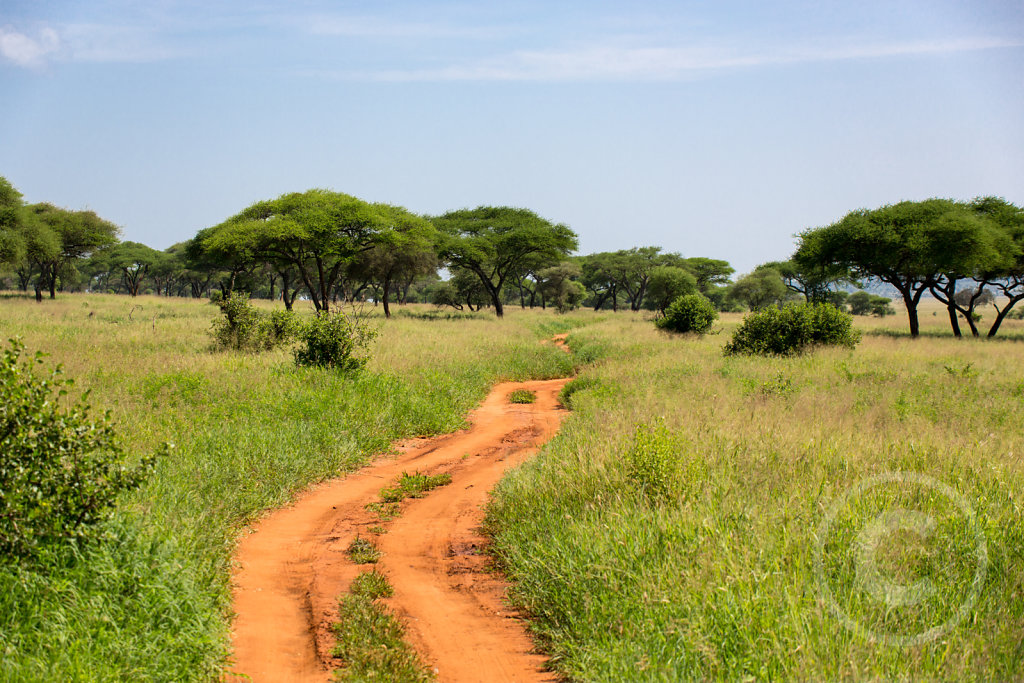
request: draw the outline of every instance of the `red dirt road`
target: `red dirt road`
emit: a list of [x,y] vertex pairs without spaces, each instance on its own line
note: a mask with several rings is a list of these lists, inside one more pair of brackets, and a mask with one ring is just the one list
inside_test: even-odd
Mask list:
[[[395,591],[388,604],[406,626],[408,640],[435,670],[440,681],[531,681],[554,680],[543,668],[546,659],[535,653],[523,622],[502,603],[506,584],[485,569],[485,558],[477,553],[484,540],[477,532],[488,493],[507,469],[532,456],[556,431],[567,412],[558,404],[557,395],[568,379],[498,384],[470,418],[471,428],[447,436],[405,442],[397,457],[385,457],[349,476],[322,484],[303,494],[292,506],[273,512],[258,523],[239,543],[234,580],[233,674],[258,682],[327,681],[338,662],[332,660],[333,637],[329,626],[338,619],[337,601],[359,573],[369,567],[352,565],[345,550],[356,534],[373,540],[384,555],[376,567],[387,575]],[[379,499],[378,492],[405,472],[450,473],[454,481],[416,500],[404,502],[400,517],[384,524],[364,506]],[[517,388],[537,392],[534,404],[509,404],[507,395]],[[388,532],[375,537],[368,529],[379,524]]]

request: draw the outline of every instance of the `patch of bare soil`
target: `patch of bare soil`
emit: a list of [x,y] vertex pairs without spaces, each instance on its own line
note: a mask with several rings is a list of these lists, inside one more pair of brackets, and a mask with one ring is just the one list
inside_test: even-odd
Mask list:
[[[327,681],[338,662],[332,661],[333,634],[330,627],[338,618],[337,600],[365,567],[352,564],[346,550],[356,536],[372,539],[384,555],[377,565],[395,588],[389,604],[406,626],[407,638],[442,681],[538,681],[555,679],[544,670],[545,658],[535,653],[524,623],[503,601],[506,584],[488,568],[482,549],[486,540],[478,533],[488,493],[506,471],[534,454],[557,430],[566,413],[556,397],[568,379],[498,384],[470,418],[470,429],[441,437],[411,440],[400,445],[398,457],[386,457],[349,476],[313,487],[290,506],[267,515],[241,541],[235,557],[233,659],[229,681],[243,676],[258,682]],[[392,484],[404,471],[429,473],[450,472],[453,481],[419,499],[403,501],[401,516],[383,523],[366,505],[379,500],[379,489]],[[537,393],[533,404],[510,404],[508,395],[519,388]],[[369,528],[382,526],[388,531],[377,537]],[[564,334],[554,342],[564,346]]]

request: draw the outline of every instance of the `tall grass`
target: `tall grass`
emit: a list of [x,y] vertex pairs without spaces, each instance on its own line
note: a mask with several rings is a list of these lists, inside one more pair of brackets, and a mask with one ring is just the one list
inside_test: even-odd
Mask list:
[[126,500],[111,527],[113,541],[88,548],[47,573],[0,564],[0,680],[207,680],[217,677],[227,654],[230,556],[239,530],[266,509],[283,504],[310,483],[354,469],[399,437],[453,431],[496,380],[559,377],[572,371],[572,359],[555,348],[537,343],[549,314],[511,311],[504,322],[486,318],[471,321],[399,317],[383,322],[368,369],[355,376],[295,367],[286,349],[258,355],[210,351],[209,327],[219,311],[199,301],[69,294],[41,304],[15,297],[0,302],[0,328],[4,336],[21,336],[30,351],[43,350],[86,390],[97,409],[111,409],[130,451],[145,452],[164,439],[176,443],[174,454],[160,462],[150,482]]
[[[626,313],[570,333],[570,347],[591,349],[595,364],[570,385],[573,414],[539,456],[503,479],[487,512],[496,552],[514,581],[513,600],[534,616],[534,628],[563,674],[586,681],[729,679],[950,678],[1015,679],[1021,676],[1024,593],[1024,429],[1024,345],[930,337],[918,340],[868,335],[855,350],[823,350],[790,359],[723,357],[721,347],[742,316],[725,315],[719,333],[702,338],[661,335],[647,320]],[[857,583],[861,567],[854,532],[903,509],[920,511],[938,521],[923,541],[912,531],[876,553],[882,575],[903,586],[925,576],[936,593],[911,609],[888,610]],[[949,486],[977,517],[965,518],[940,488],[867,490],[874,478],[898,471]],[[979,551],[975,531],[984,539],[988,563],[976,602],[969,600]],[[962,618],[935,638],[898,640],[946,623],[962,604],[969,606]],[[858,319],[865,328],[896,329],[906,321]],[[948,322],[938,316],[926,326],[938,330]],[[825,555],[817,572],[815,554]]]

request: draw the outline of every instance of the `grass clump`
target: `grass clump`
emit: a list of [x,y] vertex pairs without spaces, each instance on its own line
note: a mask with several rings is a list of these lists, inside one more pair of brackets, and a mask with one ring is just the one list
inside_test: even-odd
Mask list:
[[381,556],[380,552],[373,544],[370,540],[357,536],[350,544],[347,550],[351,560],[356,564],[372,564],[378,562]]
[[421,497],[427,492],[437,487],[451,483],[453,477],[448,473],[442,473],[434,475],[428,475],[418,472],[411,474],[403,472],[394,487],[388,487],[381,490],[380,494],[383,504],[398,503],[407,498],[416,498]]
[[828,303],[804,303],[787,305],[782,308],[771,306],[747,316],[723,350],[726,355],[777,355],[784,356],[797,354],[815,346],[838,346],[853,348],[860,339],[860,333],[852,328],[853,317]]
[[532,391],[524,389],[519,389],[510,393],[508,397],[509,402],[515,404],[531,404],[535,402],[536,398],[536,393]]
[[641,424],[636,427],[633,444],[626,456],[629,479],[640,493],[652,502],[660,502],[668,500],[676,492],[677,484],[675,473],[679,450],[677,442],[662,420],[658,420],[652,425]]
[[656,321],[656,326],[660,329],[671,332],[703,334],[707,332],[718,318],[718,314],[710,300],[700,294],[691,294],[678,297],[667,307],[663,316]]
[[417,654],[404,640],[404,629],[399,621],[376,600],[390,595],[392,590],[386,578],[378,572],[367,572],[356,578],[351,585],[351,593],[340,600],[340,621],[333,627],[338,642],[332,654],[342,660],[342,666],[333,674],[336,681],[363,681],[374,680],[401,683],[414,683],[433,680],[433,673],[420,660]]
[[368,597],[373,600],[390,597],[393,595],[393,588],[383,574],[376,570],[361,573],[352,583],[350,589],[353,595]]

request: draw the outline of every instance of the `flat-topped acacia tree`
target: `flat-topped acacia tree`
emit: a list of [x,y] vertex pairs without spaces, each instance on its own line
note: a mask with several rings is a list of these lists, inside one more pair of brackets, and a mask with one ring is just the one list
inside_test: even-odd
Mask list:
[[986,268],[987,262],[1001,260],[998,248],[994,246],[996,229],[993,223],[960,202],[937,198],[917,202],[905,201],[871,210],[856,210],[829,226],[807,230],[799,235],[800,244],[792,260],[807,267],[838,267],[848,269],[855,278],[875,279],[897,288],[906,308],[911,337],[917,337],[920,331],[917,308],[922,296],[946,274],[955,273],[961,276]]
[[578,245],[577,235],[565,224],[554,224],[529,210],[519,208],[482,206],[477,208],[452,211],[432,220],[438,231],[438,251],[440,258],[453,267],[469,271],[476,275],[487,292],[498,317],[503,317],[503,289],[525,266],[533,269],[560,264]]
[[313,189],[305,192],[285,194],[273,200],[259,201],[222,223],[202,232],[203,248],[209,252],[228,251],[251,254],[254,259],[293,265],[298,272],[318,312],[329,312],[332,293],[348,265],[357,256],[382,244],[394,243],[396,234],[424,221],[401,208],[382,204],[372,204],[347,194],[321,189]]

